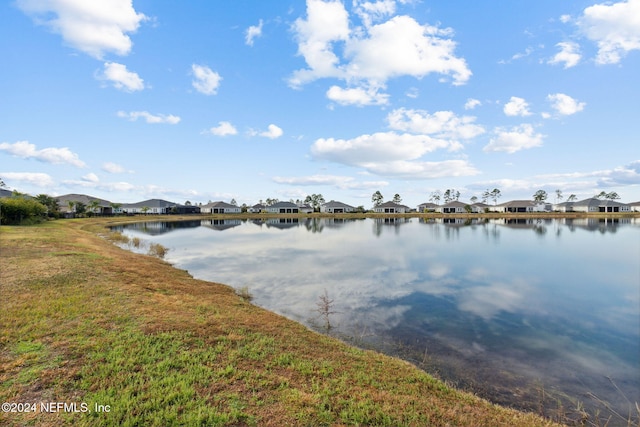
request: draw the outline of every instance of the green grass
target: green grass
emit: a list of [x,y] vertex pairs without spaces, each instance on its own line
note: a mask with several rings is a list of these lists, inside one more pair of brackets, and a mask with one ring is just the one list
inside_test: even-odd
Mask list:
[[[127,252],[103,237],[108,219],[58,220],[33,227],[1,227],[2,267],[0,286],[0,400],[8,402],[83,402],[91,409],[91,413],[35,414],[0,413],[0,425],[87,426],[255,425],[260,426],[302,425],[461,426],[541,426],[554,424],[537,416],[495,406],[472,395],[451,388],[408,363],[370,351],[357,349],[255,306],[228,286],[196,280],[157,257]],[[108,412],[94,412],[95,404],[110,408]]]

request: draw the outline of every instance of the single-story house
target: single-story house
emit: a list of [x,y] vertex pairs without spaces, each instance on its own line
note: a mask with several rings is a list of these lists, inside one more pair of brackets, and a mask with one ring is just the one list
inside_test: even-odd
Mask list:
[[427,202],[426,202],[417,206],[417,211],[422,213],[425,212],[435,212],[439,205],[433,203]]
[[337,201],[332,200],[328,202],[321,205],[320,211],[324,213],[345,213],[354,212],[355,208],[347,204]]
[[314,208],[311,206],[307,204],[299,204],[297,205],[300,213],[304,213],[307,214],[312,213],[314,212]]
[[443,213],[467,213],[467,207],[469,205],[459,201],[451,201],[436,208],[436,212]]
[[483,213],[487,212],[491,210],[492,206],[485,203],[479,202],[471,204],[472,212],[477,213]]
[[640,212],[640,201],[636,202],[633,202],[628,204],[630,208],[631,211],[636,212]]
[[200,206],[200,212],[203,213],[219,214],[232,213],[241,213],[241,208],[237,206],[221,201],[215,201],[217,202],[212,202],[205,205]]
[[529,200],[515,200],[506,202],[493,207],[489,210],[500,212],[517,213],[544,212],[551,209],[545,204]]
[[283,214],[290,213],[299,213],[299,208],[295,203],[289,202],[278,202],[274,204],[266,207],[266,211],[269,213],[279,213]]
[[410,211],[410,207],[389,201],[381,204],[373,208],[374,212],[379,213],[406,213]]
[[[121,209],[114,209],[111,202],[103,199],[82,194],[69,194],[55,197],[58,202],[59,211],[64,214],[72,214],[76,212],[76,208],[75,203],[82,203],[85,207],[85,212],[90,212],[101,215],[110,215],[118,212]],[[91,208],[91,206],[94,202],[98,202],[96,208]],[[73,202],[74,204],[71,208],[68,202]]]
[[630,212],[631,209],[630,205],[611,200],[603,200],[595,198],[589,198],[573,203],[568,212],[606,212],[610,213],[615,212]]
[[260,203],[258,203],[248,208],[248,212],[253,213],[260,213],[264,211],[266,211],[266,207],[264,204]]
[[160,199],[150,199],[140,202],[128,204],[123,204],[121,207],[122,211],[129,214],[185,214],[200,213],[200,207],[193,205],[182,205],[164,200]]

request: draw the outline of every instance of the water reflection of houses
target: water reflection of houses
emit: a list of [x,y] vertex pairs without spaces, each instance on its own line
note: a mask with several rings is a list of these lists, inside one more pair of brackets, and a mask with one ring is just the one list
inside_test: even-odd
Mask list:
[[272,227],[280,229],[286,229],[300,226],[299,218],[270,218],[263,222],[268,227]]
[[121,231],[125,229],[144,233],[150,235],[161,235],[177,229],[190,228],[195,228],[201,226],[201,221],[197,220],[191,221],[174,221],[170,222],[162,221],[154,221],[133,223],[121,226],[113,227],[116,231]]
[[580,228],[589,231],[598,231],[602,233],[607,232],[616,232],[618,227],[621,225],[630,225],[634,223],[634,218],[567,218],[559,220],[571,230],[574,230]]
[[242,221],[238,219],[214,219],[210,220],[203,220],[200,222],[201,226],[217,231],[221,231],[233,228],[242,224]]

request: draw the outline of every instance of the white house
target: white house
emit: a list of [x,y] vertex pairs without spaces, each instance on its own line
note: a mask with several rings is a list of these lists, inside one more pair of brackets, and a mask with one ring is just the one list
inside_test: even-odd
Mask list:
[[479,202],[471,204],[472,212],[477,213],[483,213],[487,212],[491,210],[492,206],[485,203]]
[[630,212],[631,208],[630,205],[610,200],[603,200],[595,198],[589,198],[573,203],[568,212],[606,212],[610,213],[619,212]]
[[300,213],[304,213],[307,214],[312,213],[314,212],[314,208],[307,204],[299,204],[297,205]]
[[347,213],[356,211],[354,207],[344,203],[337,201],[332,201],[322,204],[319,210],[324,213]]
[[420,212],[435,212],[439,205],[432,203],[426,202],[417,206],[417,211]]
[[253,213],[261,213],[262,211],[266,211],[266,207],[264,204],[258,203],[248,208],[248,212]]
[[265,208],[268,213],[279,213],[283,214],[288,213],[299,213],[299,208],[295,203],[289,202],[278,202]]
[[237,206],[221,201],[215,201],[217,202],[212,202],[205,205],[200,206],[201,213],[219,214],[234,213],[241,213],[241,208]]
[[404,205],[398,204],[394,202],[389,201],[381,204],[373,208],[374,212],[379,213],[406,213],[410,211],[409,207]]
[[456,201],[451,201],[442,205],[437,207],[434,211],[441,213],[467,213],[467,207],[469,205],[462,202]]
[[514,200],[512,201],[506,202],[498,205],[491,208],[492,211],[514,213],[522,213],[541,212],[545,212],[551,210],[546,204],[533,201],[529,200]]

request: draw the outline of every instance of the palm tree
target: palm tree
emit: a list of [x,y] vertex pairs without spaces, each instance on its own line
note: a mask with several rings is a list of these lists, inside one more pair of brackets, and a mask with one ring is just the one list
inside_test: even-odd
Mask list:
[[98,200],[93,200],[88,204],[88,208],[89,208],[91,212],[95,214],[98,209],[99,211],[100,203]]

